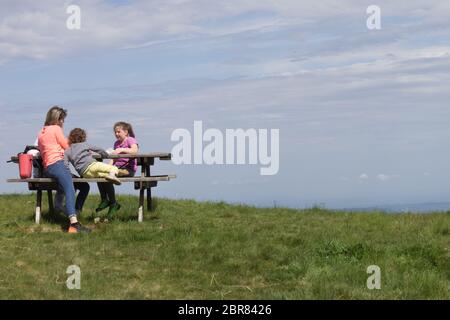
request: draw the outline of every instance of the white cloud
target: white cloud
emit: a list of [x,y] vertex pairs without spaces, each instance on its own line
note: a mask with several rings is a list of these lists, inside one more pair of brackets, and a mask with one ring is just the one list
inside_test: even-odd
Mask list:
[[365,180],[369,178],[370,177],[366,174],[364,173],[360,175],[359,178],[360,179]]
[[377,177],[377,179],[381,181],[385,181],[396,178],[398,178],[401,176],[398,174],[390,174],[392,175],[384,174],[378,174]]
[[[65,21],[69,17],[65,10],[69,2],[57,0],[18,0],[5,0],[0,3],[0,62],[22,57],[37,59],[45,59],[83,52],[87,54],[96,50],[130,48],[158,44],[162,44],[180,39],[192,39],[208,37],[221,37],[248,32],[261,32],[295,26],[306,26],[305,30],[320,34],[324,32],[323,23],[329,28],[328,33],[344,34],[362,32],[358,38],[353,37],[348,41],[341,37],[336,37],[336,45],[320,49],[335,52],[342,46],[354,47],[359,43],[364,44],[377,39],[367,35],[366,30],[360,30],[356,23],[361,20],[361,26],[365,25],[365,8],[371,3],[349,0],[298,1],[294,0],[275,1],[271,0],[224,0],[208,1],[204,0],[192,1],[168,0],[136,1],[126,5],[117,5],[99,0],[80,0],[76,2],[81,8],[81,30],[67,30]],[[383,18],[394,16],[392,24],[383,24],[386,32],[377,34],[396,42],[399,38],[398,29],[410,28],[410,33],[415,35],[422,30],[448,28],[447,19],[450,13],[450,5],[437,0],[414,0],[406,2],[396,2],[381,0],[377,3],[382,9]],[[409,17],[409,22],[405,25],[394,20],[397,16]],[[306,35],[300,29],[294,37],[298,36],[300,42]],[[400,38],[405,37],[408,32],[402,31]],[[354,30],[346,30],[348,25],[353,26]]]
[[390,176],[385,174],[378,174],[377,177],[377,179],[382,181],[386,181],[390,179]]

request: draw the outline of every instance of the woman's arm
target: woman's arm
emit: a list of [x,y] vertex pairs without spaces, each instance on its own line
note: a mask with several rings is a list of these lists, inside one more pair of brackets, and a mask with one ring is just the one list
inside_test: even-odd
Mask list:
[[65,150],[69,148],[68,140],[64,137],[64,134],[62,128],[58,127],[57,127],[55,131],[56,139],[60,146]]

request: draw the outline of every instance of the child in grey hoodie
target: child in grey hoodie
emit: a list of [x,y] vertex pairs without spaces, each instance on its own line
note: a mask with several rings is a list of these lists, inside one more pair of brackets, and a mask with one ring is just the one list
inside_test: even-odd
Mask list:
[[65,150],[65,160],[73,165],[76,171],[84,178],[104,178],[120,186],[121,183],[117,176],[119,169],[115,166],[103,163],[98,161],[92,157],[92,152],[98,153],[104,157],[109,154],[104,150],[90,145],[86,143],[86,133],[83,129],[75,128],[70,133],[68,140],[70,147]]

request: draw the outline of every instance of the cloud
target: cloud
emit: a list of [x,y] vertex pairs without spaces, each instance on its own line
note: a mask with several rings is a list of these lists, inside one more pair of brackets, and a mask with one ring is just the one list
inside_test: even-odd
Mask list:
[[384,174],[378,174],[377,177],[377,179],[381,181],[386,181],[394,178],[398,178],[401,176],[398,174],[390,174],[392,175]]
[[[143,150],[171,150],[170,134],[174,128],[191,128],[194,120],[204,120],[205,127],[228,128],[280,128],[282,172],[272,187],[274,196],[298,198],[300,187],[302,197],[330,196],[335,198],[347,194],[371,197],[374,185],[366,182],[387,181],[400,175],[375,172],[405,171],[401,190],[388,189],[392,183],[383,184],[387,197],[395,197],[403,191],[409,195],[413,184],[406,181],[408,176],[435,165],[437,169],[448,172],[440,161],[449,157],[443,147],[450,138],[448,126],[450,91],[449,5],[440,1],[378,1],[382,9],[382,30],[370,33],[365,26],[367,1],[133,1],[120,5],[105,1],[77,1],[82,9],[82,28],[79,32],[66,30],[64,1],[1,1],[0,6],[0,59],[1,67],[0,86],[5,91],[0,105],[6,125],[0,130],[3,141],[15,141],[15,145],[24,145],[33,140],[48,107],[47,102],[62,101],[70,110],[67,129],[83,124],[96,144],[109,147],[113,140],[111,125],[124,117],[136,127]],[[242,177],[218,168],[216,182],[241,181]],[[189,191],[207,194],[211,189],[198,184]],[[447,188],[442,184],[427,188],[431,194]],[[181,175],[193,172],[194,168],[177,168]],[[7,63],[22,58],[30,60],[23,64]],[[236,184],[232,191],[251,190]],[[348,189],[359,183],[365,188]],[[352,183],[341,183],[353,175]],[[3,156],[12,151],[1,148]]]
[[[113,50],[121,48],[137,48],[154,45],[162,45],[177,41],[211,38],[223,39],[224,37],[252,33],[263,33],[283,30],[290,33],[292,39],[304,40],[309,32],[329,38],[334,34],[334,45],[326,47],[322,46],[325,42],[312,45],[322,52],[337,52],[379,41],[395,43],[399,38],[411,37],[427,30],[441,28],[448,29],[447,18],[450,13],[450,6],[437,0],[426,1],[420,0],[399,3],[385,0],[377,3],[382,9],[383,19],[391,19],[383,25],[388,32],[380,32],[377,37],[368,36],[365,29],[366,8],[371,2],[356,2],[352,0],[339,1],[331,0],[319,1],[227,0],[208,1],[204,0],[192,1],[169,0],[135,1],[119,5],[109,1],[93,0],[80,0],[76,2],[81,7],[81,30],[67,30],[66,25],[67,15],[65,6],[70,3],[57,0],[44,0],[40,1],[24,0],[17,1],[5,0],[0,3],[0,62],[18,58],[47,59],[73,55],[86,54],[100,50]],[[397,16],[410,17],[406,24],[402,19],[396,22]],[[359,36],[346,37],[350,32],[354,35],[359,32]],[[312,37],[307,42],[314,44]]]

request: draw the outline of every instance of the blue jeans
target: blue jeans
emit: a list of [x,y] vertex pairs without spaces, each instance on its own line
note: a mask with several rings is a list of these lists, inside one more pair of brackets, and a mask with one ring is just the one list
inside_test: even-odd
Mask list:
[[44,176],[48,177],[53,178],[57,181],[59,187],[66,196],[66,213],[69,217],[76,216],[75,203],[75,191],[73,183],[72,176],[69,169],[65,165],[63,160],[60,160],[44,169]]

